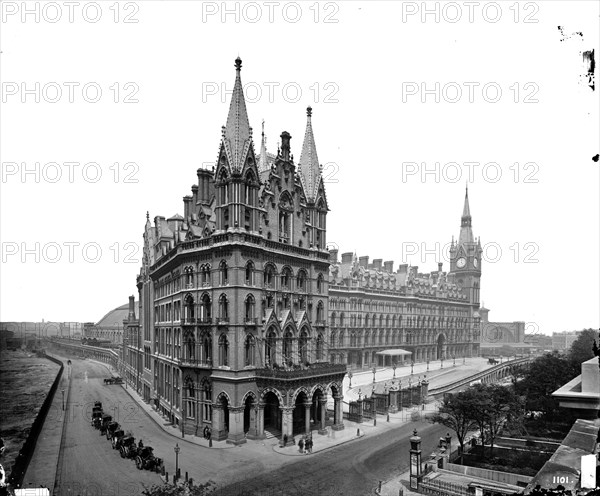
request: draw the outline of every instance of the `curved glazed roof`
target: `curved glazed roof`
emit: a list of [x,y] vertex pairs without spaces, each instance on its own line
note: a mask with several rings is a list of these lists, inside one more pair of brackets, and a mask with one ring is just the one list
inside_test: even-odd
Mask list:
[[[123,328],[123,320],[128,318],[129,310],[129,304],[125,302],[125,304],[112,310],[107,313],[97,322],[96,326],[103,327],[116,327]],[[137,309],[138,305],[138,301],[135,301],[135,308]]]

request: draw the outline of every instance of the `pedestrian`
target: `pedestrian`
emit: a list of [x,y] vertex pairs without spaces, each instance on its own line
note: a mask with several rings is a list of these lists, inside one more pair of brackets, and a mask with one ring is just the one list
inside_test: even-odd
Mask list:
[[211,429],[207,427],[207,437],[210,442],[211,439]]
[[312,452],[312,439],[313,438],[309,437],[306,442],[306,444],[307,452],[310,453]]
[[208,426],[205,426],[203,430],[203,435],[204,439],[207,439],[207,436]]
[[304,439],[302,438],[300,438],[298,442],[299,450],[300,453],[303,453],[304,451]]

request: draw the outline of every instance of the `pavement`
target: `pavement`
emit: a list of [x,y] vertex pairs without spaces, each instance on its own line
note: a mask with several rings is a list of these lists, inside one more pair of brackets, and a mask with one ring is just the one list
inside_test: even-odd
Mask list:
[[[165,468],[170,474],[174,473],[173,446],[177,442],[182,449],[181,456],[187,463],[181,469],[182,475],[189,469],[189,475],[196,480],[205,480],[209,474],[218,482],[242,480],[254,474],[267,472],[333,448],[365,437],[369,438],[400,427],[437,410],[437,402],[433,401],[424,405],[385,416],[380,415],[376,419],[358,423],[344,419],[345,429],[335,432],[329,427],[325,436],[313,431],[313,453],[301,453],[298,446],[281,447],[277,438],[250,441],[240,446],[235,446],[222,441],[212,441],[212,448],[204,438],[187,434],[183,438],[181,432],[129,387],[123,386],[102,386],[101,369],[108,369],[112,375],[119,375],[110,365],[92,360],[85,360],[94,363],[94,375],[88,378],[87,370],[76,373],[78,377],[74,391],[73,407],[81,408],[84,402],[98,396],[105,402],[115,401],[127,407],[127,396],[143,415],[135,415],[134,423],[139,424],[134,435],[143,433],[144,442],[151,442],[157,455],[165,458]],[[71,428],[73,432],[67,434],[65,465],[63,469],[57,468],[64,423],[46,421],[30,466],[25,477],[24,487],[50,487],[49,481],[54,481],[57,473],[64,472],[64,481],[71,481],[79,474],[89,469],[85,463],[80,465],[80,460],[96,458],[106,464],[104,471],[122,472],[122,460],[109,449],[107,443],[98,444],[95,435],[93,440],[86,440],[94,432],[86,422]],[[442,370],[440,362],[431,362],[427,372],[427,364],[415,364],[411,378],[416,382],[425,375],[430,382],[430,389],[474,374],[488,367],[485,359],[473,358],[454,367],[446,361]],[[357,396],[360,388],[365,395],[373,381],[373,372],[368,370],[361,372],[353,372],[351,389],[348,375],[344,380],[345,412],[348,406],[347,402]],[[377,383],[391,381],[394,377],[394,371],[390,367],[376,370]],[[406,384],[411,375],[410,365],[395,370],[395,377]],[[134,470],[123,474],[132,483],[141,476],[151,477],[151,472]],[[389,481],[386,485],[387,494],[397,494],[395,483],[399,490],[401,482]],[[237,467],[235,475],[221,476],[221,470],[229,464]],[[60,408],[61,395],[55,395],[53,410]],[[80,369],[85,363],[74,359],[72,363]],[[145,425],[143,418],[151,419],[151,425]],[[94,478],[92,471],[87,477]],[[114,392],[111,396],[102,396]],[[124,392],[116,394],[119,389]]]
[[65,389],[65,399],[70,386],[70,368],[63,359],[65,365],[62,376],[35,447],[34,453],[28,467],[23,480],[22,488],[34,487],[32,488],[46,487],[50,489],[50,494],[53,494],[56,475],[59,458],[65,420],[65,410],[63,410],[63,400],[61,390]]

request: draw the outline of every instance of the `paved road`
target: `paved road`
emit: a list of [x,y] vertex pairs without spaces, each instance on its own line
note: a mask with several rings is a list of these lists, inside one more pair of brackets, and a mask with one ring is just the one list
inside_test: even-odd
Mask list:
[[196,481],[214,480],[219,495],[292,495],[297,494],[316,495],[361,495],[370,493],[379,480],[385,480],[399,474],[408,467],[408,440],[415,426],[423,438],[424,460],[433,449],[441,435],[445,434],[446,428],[425,423],[401,424],[396,428],[304,458],[284,456],[274,452],[269,443],[250,442],[242,446],[225,449],[208,449],[171,436],[154,423],[121,386],[105,386],[102,379],[109,375],[105,365],[92,361],[71,358],[73,374],[72,389],[68,408],[70,412],[59,478],[58,495],[139,495],[145,486],[161,483],[158,474],[147,471],[139,471],[132,460],[122,459],[105,438],[88,424],[93,401],[100,400],[107,411],[138,439],[142,438],[145,444],[153,446],[156,455],[164,459],[166,470],[172,475],[175,463],[173,449],[176,441],[181,448],[179,461],[182,472],[188,471]]
[[304,459],[293,465],[280,468],[269,473],[256,476],[241,482],[220,488],[216,491],[215,496],[278,495],[293,496],[297,495],[310,496],[359,496],[372,494],[379,481],[399,476],[409,468],[409,438],[412,434],[413,429],[417,428],[422,439],[423,460],[427,459],[429,455],[437,445],[440,437],[446,434],[447,428],[422,422],[417,423],[404,424],[396,429],[388,431],[372,437],[365,438],[360,442],[345,444]]

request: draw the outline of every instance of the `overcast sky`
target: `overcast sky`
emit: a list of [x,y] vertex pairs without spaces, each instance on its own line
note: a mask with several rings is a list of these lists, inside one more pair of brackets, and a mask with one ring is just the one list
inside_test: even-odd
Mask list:
[[276,153],[279,136],[284,129],[292,134],[292,152],[299,160],[308,105],[313,106],[313,126],[329,202],[327,241],[345,251],[419,266],[419,271],[434,271],[439,260],[449,267],[444,248],[458,233],[467,181],[475,236],[480,236],[484,251],[481,297],[493,321],[526,321],[526,332],[546,333],[599,326],[599,163],[591,160],[599,151],[599,91],[590,89],[584,52],[594,50],[598,60],[598,2],[403,2],[139,2],[25,3],[32,12],[24,14],[22,2],[2,2],[1,47],[2,109],[0,123],[2,270],[0,320],[96,321],[137,292],[134,281],[139,269],[145,216],[183,214],[182,198],[196,181],[196,168],[215,163],[235,74],[234,59],[240,55],[249,116],[258,153],[263,118],[270,152]]

